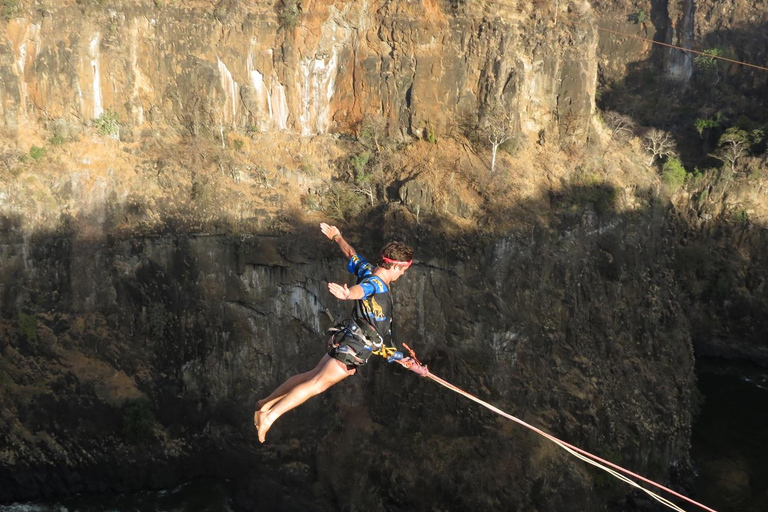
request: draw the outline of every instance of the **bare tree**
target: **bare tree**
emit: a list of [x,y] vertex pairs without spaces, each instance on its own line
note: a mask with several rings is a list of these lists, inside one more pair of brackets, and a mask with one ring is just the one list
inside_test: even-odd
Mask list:
[[375,206],[375,190],[374,186],[371,182],[370,178],[370,174],[365,176],[365,179],[358,180],[353,187],[353,190],[357,193],[366,196],[370,202],[371,206]]
[[491,174],[495,171],[496,158],[498,149],[501,145],[513,138],[517,131],[515,128],[515,121],[512,115],[502,108],[496,108],[485,113],[481,118],[479,125],[481,132],[486,136],[492,147],[492,151]]
[[375,206],[375,186],[373,178],[373,173],[367,168],[370,161],[371,155],[370,151],[364,151],[351,157],[350,162],[352,166],[352,172],[354,181],[353,186],[353,190],[357,193],[365,196],[369,199],[371,206]]
[[359,126],[359,132],[357,135],[358,142],[364,147],[376,155],[380,154],[384,148],[383,146],[389,142],[387,135],[387,123],[386,119],[379,115],[372,115],[363,118]]
[[635,124],[632,118],[626,115],[613,111],[607,111],[603,114],[603,118],[611,130],[611,138],[615,140],[622,134],[628,137],[634,134]]
[[730,164],[732,172],[735,172],[736,163],[742,157],[747,154],[750,144],[749,136],[747,132],[736,127],[732,127],[727,129],[718,142],[718,149],[713,156],[721,160]]
[[675,154],[676,150],[676,146],[675,142],[669,133],[659,129],[653,128],[646,133],[644,139],[645,143],[644,148],[652,155],[647,165],[652,166],[656,159]]

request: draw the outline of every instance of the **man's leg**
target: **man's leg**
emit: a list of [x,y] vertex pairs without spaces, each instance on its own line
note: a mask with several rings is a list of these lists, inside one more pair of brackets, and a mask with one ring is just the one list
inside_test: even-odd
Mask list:
[[354,374],[355,370],[347,370],[346,365],[326,355],[321,360],[319,372],[310,379],[295,386],[290,391],[267,411],[257,411],[255,420],[260,442],[264,442],[266,435],[272,424],[286,412],[302,404],[310,398],[323,392],[331,386],[339,382],[350,375]]
[[320,370],[324,362],[323,358],[314,369],[291,377],[284,382],[266,398],[258,401],[258,411],[267,411],[288,392],[297,385],[308,380],[316,375]]

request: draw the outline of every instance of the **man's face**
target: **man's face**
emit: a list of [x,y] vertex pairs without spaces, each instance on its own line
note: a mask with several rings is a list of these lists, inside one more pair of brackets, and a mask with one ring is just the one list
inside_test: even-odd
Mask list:
[[392,282],[395,281],[405,273],[408,268],[407,266],[399,266],[399,265],[392,268],[396,271],[394,275],[391,280]]

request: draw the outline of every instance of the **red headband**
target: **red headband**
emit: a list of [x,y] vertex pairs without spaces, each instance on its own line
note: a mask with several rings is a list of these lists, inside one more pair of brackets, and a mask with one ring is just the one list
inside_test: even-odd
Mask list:
[[399,261],[388,258],[382,255],[381,258],[382,258],[384,262],[391,264],[400,265],[405,267],[406,269],[410,267],[412,263],[412,260],[406,261],[408,262],[403,261]]

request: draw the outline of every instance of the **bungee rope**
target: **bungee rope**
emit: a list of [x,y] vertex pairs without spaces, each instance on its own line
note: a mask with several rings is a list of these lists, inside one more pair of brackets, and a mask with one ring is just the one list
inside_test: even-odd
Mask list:
[[394,356],[389,358],[388,362],[395,362],[423,377],[428,378],[449,389],[468,398],[505,418],[513,421],[540,435],[553,442],[572,455],[594,466],[599,468],[618,479],[646,493],[657,501],[675,511],[682,512],[686,511],[667,499],[643,487],[626,476],[627,475],[667,492],[674,496],[699,507],[709,512],[717,512],[717,511],[662,485],[559,439],[554,436],[519,419],[486,402],[431,373],[417,358],[413,350],[403,343],[404,347],[409,351],[410,357],[403,358],[401,352],[400,357]]

